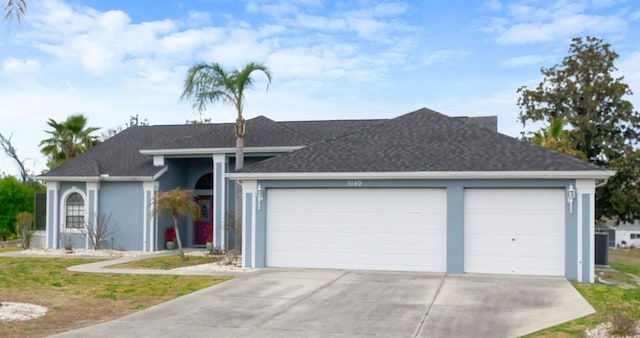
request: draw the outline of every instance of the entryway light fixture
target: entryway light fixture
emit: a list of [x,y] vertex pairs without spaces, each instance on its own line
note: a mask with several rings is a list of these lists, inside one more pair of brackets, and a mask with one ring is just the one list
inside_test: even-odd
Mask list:
[[572,213],[572,206],[574,201],[576,197],[576,191],[573,185],[571,183],[567,190],[567,202],[569,203],[570,209],[570,213]]
[[257,209],[260,210],[261,208],[261,203],[263,200],[263,190],[260,184],[257,185],[256,195],[257,205]]

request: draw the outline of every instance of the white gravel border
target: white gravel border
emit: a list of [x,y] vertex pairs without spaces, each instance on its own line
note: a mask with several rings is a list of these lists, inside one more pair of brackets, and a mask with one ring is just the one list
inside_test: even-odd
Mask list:
[[26,256],[72,256],[95,257],[107,257],[111,258],[126,257],[141,257],[150,254],[149,252],[137,251],[102,250],[73,249],[72,253],[62,249],[29,249],[16,252]]
[[7,302],[1,302],[0,311],[0,322],[21,321],[30,320],[38,318],[43,316],[47,313],[48,309],[45,307],[37,305],[25,303]]

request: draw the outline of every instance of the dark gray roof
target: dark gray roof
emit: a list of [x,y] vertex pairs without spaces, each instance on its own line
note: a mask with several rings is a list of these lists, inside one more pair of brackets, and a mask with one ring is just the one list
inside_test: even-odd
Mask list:
[[304,135],[315,142],[326,140],[351,133],[388,120],[384,119],[371,119],[369,120],[331,120],[309,121],[290,121],[278,122],[278,124],[289,128],[300,134]]
[[[140,154],[140,150],[178,149],[229,148],[235,147],[234,123],[220,123],[218,124],[198,124],[143,126],[130,127],[86,152],[41,176],[46,177],[95,177],[101,174],[108,174],[112,176],[153,176],[163,168],[153,166],[152,157]],[[265,147],[306,146],[322,139],[322,133],[326,133],[328,139],[368,126],[374,120],[342,121],[314,121],[276,122],[263,116],[247,120],[247,134],[245,140],[245,147]]]
[[97,145],[88,151],[79,155],[75,158],[41,176],[47,177],[68,176],[85,176],[94,177],[104,173],[113,176],[152,176],[163,168],[153,166],[152,157],[142,155],[139,151],[142,145],[152,146],[176,135],[181,135],[186,132],[197,132],[203,129],[203,125],[168,125],[164,126],[136,126],[128,128],[111,138]]
[[578,171],[603,169],[573,157],[540,147],[496,132],[463,119],[449,117],[428,109],[424,108],[347,135],[318,143],[308,147],[245,167],[241,172],[254,173],[316,172],[414,172],[437,171]]
[[453,117],[465,122],[471,123],[477,126],[491,130],[495,132],[499,131],[497,130],[497,116],[489,116],[469,117],[464,116],[462,117]]
[[[170,138],[153,146],[142,148],[140,149],[177,149],[228,148],[235,147],[234,123],[224,123],[222,124],[208,124],[201,130],[189,132],[186,130],[179,133],[180,137],[176,138]],[[311,144],[313,141],[305,135],[297,132],[263,116],[260,116],[246,121],[246,128],[245,147],[267,147],[290,146],[302,146]]]

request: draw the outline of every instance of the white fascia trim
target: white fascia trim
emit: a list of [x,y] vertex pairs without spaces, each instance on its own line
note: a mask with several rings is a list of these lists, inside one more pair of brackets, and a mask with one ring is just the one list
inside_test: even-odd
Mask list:
[[475,171],[453,172],[354,172],[306,173],[229,173],[225,176],[234,180],[252,179],[250,180],[267,179],[287,180],[308,179],[390,179],[606,179],[615,174],[615,171],[600,171],[595,170],[591,171]]
[[[220,154],[235,153],[236,149],[235,147],[230,147],[228,148],[194,148],[172,149],[157,149],[147,150],[143,149],[138,152],[144,155],[201,155]],[[289,152],[303,148],[305,146],[282,146],[278,147],[244,147],[244,153],[253,153],[276,152]]]
[[96,176],[37,176],[36,179],[39,180],[47,182],[47,181],[70,182],[96,182],[100,181],[100,177]]
[[166,172],[168,168],[163,168],[162,170],[153,176],[110,176],[107,174],[103,174],[99,176],[74,176],[38,177],[38,179],[44,181],[73,182],[89,182],[112,181],[152,181]]
[[168,171],[168,166],[164,166],[158,173],[156,173],[153,177],[154,182],[156,180],[161,176]]

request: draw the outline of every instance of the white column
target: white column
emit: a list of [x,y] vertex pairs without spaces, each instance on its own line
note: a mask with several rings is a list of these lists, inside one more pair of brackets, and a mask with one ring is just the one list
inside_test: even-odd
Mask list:
[[[576,180],[576,201],[574,202],[577,206],[575,211],[578,212],[578,248],[580,248],[578,258],[580,262],[578,280],[584,283],[593,283],[594,279],[595,257],[594,252],[595,248],[594,244],[595,222],[595,180]],[[583,205],[583,196],[588,194],[589,198],[589,205]],[[586,221],[589,225],[588,233],[585,234],[583,230],[583,223]],[[583,212],[584,208],[588,208],[589,212],[587,221],[583,217]],[[588,247],[582,246],[584,237],[588,238]],[[583,279],[584,269],[588,270],[588,277]],[[585,253],[588,253],[588,260],[583,259]]]
[[[242,181],[243,203],[243,234],[242,238],[243,258],[243,267],[255,267],[255,239],[256,225],[255,227],[256,219],[256,203],[257,181],[254,180],[250,181]],[[251,201],[251,205],[248,205],[247,200]],[[246,257],[244,256],[250,252],[250,256]],[[246,227],[250,224],[250,228]]]
[[225,154],[213,154],[213,161],[213,221],[215,241],[214,246],[218,246],[222,249],[226,249],[226,240],[225,242],[226,235],[225,231],[226,211],[226,180],[225,176],[226,172],[226,163],[227,159]]
[[[46,182],[47,199],[46,216],[46,227],[47,231],[46,234],[47,248],[49,244],[49,231],[51,231],[52,239],[52,244],[51,248],[58,248],[58,235],[59,229],[58,214],[59,182]],[[53,201],[48,200],[51,198],[50,193],[53,194]]]
[[143,210],[143,241],[142,245],[143,251],[153,251],[153,229],[153,225],[155,222],[153,212],[153,198],[155,190],[155,181],[144,181],[143,184],[143,201],[144,205]]
[[[88,222],[91,222],[95,228],[92,230],[97,231],[98,213],[99,213],[98,206],[99,193],[100,183],[97,181],[94,182],[87,182],[86,187],[88,200],[87,203],[91,203],[91,206],[87,205],[87,209],[92,211],[88,216]],[[86,236],[87,243],[85,244],[88,250],[88,236]],[[90,197],[93,196],[93,199]]]

